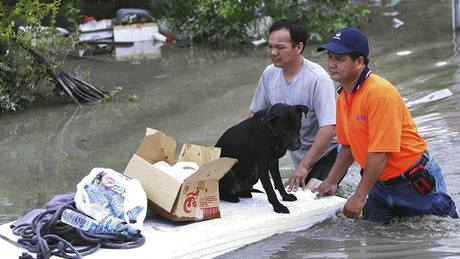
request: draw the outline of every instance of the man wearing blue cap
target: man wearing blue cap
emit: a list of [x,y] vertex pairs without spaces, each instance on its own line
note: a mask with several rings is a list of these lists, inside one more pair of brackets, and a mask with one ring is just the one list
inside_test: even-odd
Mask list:
[[360,181],[355,192],[347,201],[343,209],[344,215],[350,218],[357,218],[362,214],[363,219],[389,224],[396,217],[423,215],[428,214],[458,218],[454,201],[447,193],[441,169],[437,163],[427,150],[427,144],[419,134],[411,115],[396,88],[385,79],[371,73],[368,67],[368,58],[369,50],[367,38],[360,30],[353,28],[344,28],[337,32],[330,42],[318,48],[318,51],[327,50],[327,68],[332,79],[339,83],[336,111],[337,115],[336,135],[342,147],[328,177],[319,185],[317,197],[335,194],[339,180],[345,175],[350,165],[355,161],[363,168]]
[[271,58],[273,63],[265,68],[260,80],[250,107],[251,115],[276,103],[283,103],[291,105],[305,105],[310,109],[306,118],[302,118],[300,135],[301,139],[301,146],[298,151],[289,152],[296,168],[285,183],[289,191],[296,191],[299,187],[311,189],[318,186],[321,181],[326,178],[337,156],[337,144],[335,140],[335,92],[333,82],[324,69],[319,65],[306,59],[302,55],[306,42],[307,34],[305,29],[296,22],[287,19],[283,19],[274,23],[269,30],[268,48],[267,52]]

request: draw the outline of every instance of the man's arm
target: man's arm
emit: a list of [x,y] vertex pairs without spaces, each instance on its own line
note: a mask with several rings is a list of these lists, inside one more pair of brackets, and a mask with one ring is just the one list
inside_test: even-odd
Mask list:
[[344,215],[350,218],[358,218],[364,208],[365,200],[369,192],[378,179],[386,164],[387,158],[387,153],[383,152],[369,152],[366,161],[366,167],[359,183],[355,192],[347,201],[344,207],[343,211]]
[[267,67],[262,74],[260,78],[254,95],[249,107],[249,117],[253,117],[256,111],[262,110],[266,108],[267,108],[271,105],[269,97],[270,93],[266,90],[267,85],[266,80],[266,73],[269,73],[268,67]]
[[331,141],[335,134],[335,125],[330,125],[319,128],[313,143],[311,147],[289,178],[283,185],[288,186],[288,191],[296,191],[299,186],[303,189],[305,188],[305,178],[307,177],[309,170],[321,157],[330,145]]
[[347,172],[349,168],[354,161],[352,154],[351,149],[349,145],[342,145],[338,155],[337,159],[332,168],[327,178],[317,188],[312,191],[318,192],[316,198],[319,198],[323,196],[334,195],[337,189],[338,182],[342,179]]

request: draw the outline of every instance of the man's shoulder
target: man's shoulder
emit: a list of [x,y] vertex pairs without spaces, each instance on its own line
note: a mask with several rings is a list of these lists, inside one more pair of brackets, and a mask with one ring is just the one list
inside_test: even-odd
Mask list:
[[395,86],[390,82],[386,79],[380,76],[375,74],[371,74],[368,79],[369,81],[369,90],[374,91],[382,91],[395,90],[397,91]]
[[372,74],[371,74],[368,79],[369,80],[368,87],[366,87],[368,92],[369,92],[370,96],[380,97],[384,97],[399,98],[400,94],[396,87],[390,82],[384,78],[378,75]]
[[368,78],[375,84],[392,85],[388,80],[381,76],[374,73],[371,73]]
[[320,65],[305,58],[304,59],[303,66],[305,70],[305,72],[309,73],[312,76],[319,79],[326,79],[331,80],[329,75],[324,68]]
[[266,67],[263,72],[263,74],[272,74],[277,73],[281,71],[281,68],[276,67],[274,64],[271,64],[267,66]]
[[282,74],[282,69],[273,65],[274,64],[269,64],[264,70],[261,76],[261,80],[263,81],[266,86],[270,85],[281,80]]

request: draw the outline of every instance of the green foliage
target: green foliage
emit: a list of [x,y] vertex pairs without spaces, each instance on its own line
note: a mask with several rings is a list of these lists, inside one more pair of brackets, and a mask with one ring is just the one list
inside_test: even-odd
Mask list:
[[164,19],[172,26],[174,30],[178,31],[196,42],[216,44],[214,43],[236,44],[242,42],[246,36],[246,27],[254,20],[256,8],[260,0],[246,0],[242,1],[228,0],[192,0],[188,1],[174,0],[160,0],[154,2],[153,13],[155,17]]
[[[56,17],[61,3],[60,0],[56,0],[49,3],[42,3],[37,0],[19,0],[14,6],[8,6],[0,2],[0,112],[10,111],[14,111],[20,108],[22,103],[32,102],[39,91],[40,86],[45,82],[49,80],[49,76],[43,66],[31,57],[25,48],[33,48],[49,59],[53,65],[58,66],[62,65],[64,58],[73,47],[75,40],[73,37],[65,37],[57,32],[54,26]],[[51,26],[45,28],[40,25],[47,24]]]
[[365,21],[369,12],[366,6],[362,5],[350,4],[345,0],[191,0],[187,1],[175,0],[155,0],[152,5],[152,14],[158,19],[166,20],[172,29],[181,33],[186,37],[196,42],[232,44],[238,44],[247,40],[247,31],[250,26],[260,21],[262,16],[267,16],[275,20],[286,18],[297,20],[309,30],[310,39],[321,40],[324,35],[329,36],[341,27],[350,26],[358,26]]
[[18,20],[25,24],[29,26],[37,26],[41,25],[41,23],[46,17],[50,17],[50,20],[54,22],[60,1],[56,1],[50,4],[42,3],[38,2],[40,1],[22,0],[24,1],[18,1],[12,10],[12,14],[10,18],[13,18],[14,20]]
[[67,28],[73,31],[77,31],[78,29],[79,24],[81,23],[83,19],[83,15],[80,13],[84,3],[83,0],[65,0],[64,2],[63,0],[58,13],[56,19],[57,24],[62,27]]
[[271,0],[267,0],[265,6],[262,11],[265,15],[271,16],[275,20],[283,18],[287,18],[296,20],[306,27],[309,34],[310,39],[318,41],[322,41],[324,37],[329,37],[335,33],[338,29],[349,26],[358,27],[364,22],[365,22],[369,13],[367,6],[358,4],[351,4],[345,0],[321,0],[299,1]]

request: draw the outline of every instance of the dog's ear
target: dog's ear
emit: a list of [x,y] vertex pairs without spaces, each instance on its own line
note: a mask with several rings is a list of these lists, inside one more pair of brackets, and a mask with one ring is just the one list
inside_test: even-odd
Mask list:
[[271,120],[275,118],[276,116],[272,111],[272,107],[274,106],[270,106],[266,111],[264,116],[261,119],[261,123],[264,125],[268,124]]
[[295,105],[295,108],[300,111],[304,113],[305,115],[306,118],[309,110],[307,106],[303,105]]
[[273,113],[266,113],[261,119],[261,123],[264,125],[268,124],[268,123],[276,117]]

